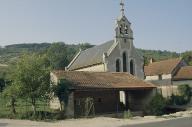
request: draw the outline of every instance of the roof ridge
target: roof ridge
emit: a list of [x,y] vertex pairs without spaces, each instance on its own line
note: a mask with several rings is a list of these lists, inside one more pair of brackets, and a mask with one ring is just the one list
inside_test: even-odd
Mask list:
[[173,58],[169,59],[165,59],[160,61],[156,61],[152,63],[151,63],[148,65],[146,66],[148,66],[155,63],[159,63],[172,60],[176,60],[177,59],[182,60],[182,58]]
[[114,40],[109,40],[111,41],[108,41],[102,44],[94,46],[95,47],[89,48],[83,51],[77,56],[76,55],[76,59],[73,59],[72,63],[68,66],[68,70],[75,70],[85,67],[97,64],[103,63],[103,53],[107,52],[111,47],[113,44]]
[[108,40],[110,41],[105,41],[104,43],[97,45],[94,46],[90,48],[88,48],[84,50],[81,51],[84,52],[90,49],[92,49],[103,45],[109,42],[114,41],[112,40]]

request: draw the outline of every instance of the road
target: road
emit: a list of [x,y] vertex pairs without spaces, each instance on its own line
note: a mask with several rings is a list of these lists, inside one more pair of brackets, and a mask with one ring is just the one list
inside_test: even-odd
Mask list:
[[134,125],[120,126],[123,127],[192,127],[192,117],[190,118],[182,118],[170,120],[159,122],[150,123],[140,124]]
[[[0,119],[0,127],[192,127],[192,117],[184,118],[179,118],[170,120],[160,119],[152,119],[148,118],[148,119],[143,118],[130,120],[128,119],[115,119],[111,118],[99,117],[100,118],[86,119],[75,119],[51,122],[41,122],[25,120],[16,120],[4,119]],[[151,121],[154,121],[157,120],[155,121],[157,122],[152,123]],[[160,121],[162,122],[158,122],[156,121]]]

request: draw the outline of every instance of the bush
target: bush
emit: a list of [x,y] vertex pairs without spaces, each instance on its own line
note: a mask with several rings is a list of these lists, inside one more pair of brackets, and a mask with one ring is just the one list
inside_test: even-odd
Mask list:
[[179,95],[172,95],[170,98],[170,100],[168,100],[168,104],[173,105],[171,104],[176,105],[184,105],[190,102],[191,98],[191,87],[190,89],[189,85],[185,84],[183,85],[178,86]]
[[144,113],[150,115],[158,115],[156,116],[163,115],[165,112],[166,100],[164,99],[162,95],[158,94],[156,94],[152,99],[145,109]]

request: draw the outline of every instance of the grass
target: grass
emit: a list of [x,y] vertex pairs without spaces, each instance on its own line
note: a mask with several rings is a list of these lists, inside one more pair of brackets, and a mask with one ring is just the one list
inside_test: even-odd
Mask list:
[[58,112],[56,112],[50,109],[49,106],[48,102],[42,100],[38,100],[36,104],[37,106],[37,114],[38,115],[34,116],[32,110],[31,106],[32,107],[29,101],[30,100],[21,99],[17,99],[16,106],[16,115],[14,115],[11,113],[9,101],[7,98],[3,98],[0,92],[0,118],[5,118],[22,119],[29,119],[42,120],[49,119],[53,120],[56,119],[60,119],[64,118],[62,114]]

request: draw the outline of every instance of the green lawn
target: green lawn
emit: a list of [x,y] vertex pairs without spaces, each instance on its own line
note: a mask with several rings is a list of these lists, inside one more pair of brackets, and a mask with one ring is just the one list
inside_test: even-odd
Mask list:
[[[31,112],[32,111],[31,104],[30,105],[29,100],[19,99],[18,99],[16,103],[16,110],[17,114],[23,114],[29,112]],[[3,98],[0,92],[0,117],[4,117],[12,115],[11,113],[9,100],[7,98]],[[38,100],[37,103],[37,111],[40,111],[51,112],[51,108],[50,110],[48,103],[46,101],[42,101]]]

